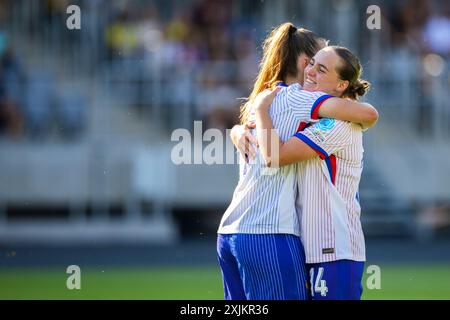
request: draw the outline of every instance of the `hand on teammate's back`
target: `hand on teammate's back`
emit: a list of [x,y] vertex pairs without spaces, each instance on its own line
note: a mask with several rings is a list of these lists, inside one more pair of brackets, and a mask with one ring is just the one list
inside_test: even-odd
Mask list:
[[255,97],[254,105],[255,111],[264,111],[268,109],[272,103],[276,95],[282,88],[283,87],[277,87],[273,89],[266,89],[258,94],[256,98]]
[[257,138],[251,134],[250,129],[255,128],[255,124],[252,120],[243,125],[237,125],[232,128],[230,135],[233,143],[240,153],[245,159],[247,161],[255,159],[256,153],[256,149],[258,146]]

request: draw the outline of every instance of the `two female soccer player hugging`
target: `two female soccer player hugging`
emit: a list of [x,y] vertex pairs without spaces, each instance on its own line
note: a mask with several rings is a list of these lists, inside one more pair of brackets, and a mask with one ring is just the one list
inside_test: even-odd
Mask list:
[[255,300],[276,299],[361,299],[365,256],[365,242],[360,220],[361,208],[359,202],[358,188],[362,170],[363,149],[362,138],[364,130],[374,125],[378,119],[378,113],[371,104],[358,102],[358,97],[363,96],[369,87],[369,82],[360,79],[362,68],[358,59],[349,49],[338,46],[328,46],[326,41],[311,31],[286,23],[274,29],[264,41],[260,70],[251,95],[241,111],[241,125],[236,125],[231,132],[231,138],[241,154],[239,181],[230,204],[222,217],[218,231],[217,252],[222,274],[225,299]]

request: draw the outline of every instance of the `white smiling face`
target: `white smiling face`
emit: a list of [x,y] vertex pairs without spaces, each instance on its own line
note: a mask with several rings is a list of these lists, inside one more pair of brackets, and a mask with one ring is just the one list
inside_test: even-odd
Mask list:
[[344,81],[340,79],[337,70],[341,62],[340,58],[331,47],[325,47],[318,52],[310,61],[310,63],[306,66],[304,74],[304,82],[303,89],[310,91],[321,91],[340,97],[345,90],[348,84],[348,81]]

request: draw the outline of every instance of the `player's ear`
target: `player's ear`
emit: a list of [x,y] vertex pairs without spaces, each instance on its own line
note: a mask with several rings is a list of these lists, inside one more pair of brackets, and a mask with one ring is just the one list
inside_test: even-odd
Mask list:
[[337,85],[336,91],[337,91],[342,94],[347,89],[349,85],[349,81],[347,80],[339,80],[338,84]]
[[304,55],[305,56],[302,56],[301,60],[301,64],[303,71],[309,63],[310,62],[310,58],[308,56]]
[[299,55],[297,59],[297,68],[300,70],[304,70],[307,65],[309,64],[310,58],[304,53],[303,53]]

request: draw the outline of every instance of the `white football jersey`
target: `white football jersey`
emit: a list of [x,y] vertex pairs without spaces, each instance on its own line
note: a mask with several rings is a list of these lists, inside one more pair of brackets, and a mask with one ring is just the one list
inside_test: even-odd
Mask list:
[[[295,206],[295,198],[297,190],[297,164],[287,166],[277,169],[272,169],[271,174],[267,174],[267,168],[258,149],[256,161],[247,164],[242,158],[240,162],[240,176],[238,184],[234,192],[231,203],[225,212],[219,226],[218,233],[224,234],[237,233],[266,234],[274,234],[285,233],[300,236],[300,222]],[[273,124],[283,142],[289,139],[297,130],[300,123],[313,121],[312,117],[320,105],[328,96],[321,92],[310,92],[302,90],[300,84],[294,84],[281,90],[274,99],[270,108],[270,114]],[[256,136],[256,129],[252,129],[252,134]]]
[[317,152],[318,156],[298,164],[298,186],[297,209],[299,213],[301,222],[301,236],[305,251],[307,263],[318,263],[346,259],[357,261],[365,261],[365,243],[360,218],[361,210],[358,191],[362,171],[363,149],[361,125],[333,119],[323,118],[318,122],[295,135]]

